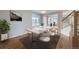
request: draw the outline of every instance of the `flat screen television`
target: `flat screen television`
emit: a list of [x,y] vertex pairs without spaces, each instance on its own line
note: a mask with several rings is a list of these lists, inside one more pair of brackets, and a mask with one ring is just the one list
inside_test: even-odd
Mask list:
[[10,11],[10,20],[13,21],[22,21],[22,17],[19,15],[20,14],[14,11]]

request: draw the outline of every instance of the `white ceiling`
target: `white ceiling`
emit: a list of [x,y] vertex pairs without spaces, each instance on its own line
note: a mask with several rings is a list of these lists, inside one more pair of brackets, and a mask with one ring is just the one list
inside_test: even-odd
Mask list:
[[[33,10],[33,12],[43,14],[47,14],[51,13],[62,12],[64,10]],[[45,11],[45,13],[42,13],[42,11]]]

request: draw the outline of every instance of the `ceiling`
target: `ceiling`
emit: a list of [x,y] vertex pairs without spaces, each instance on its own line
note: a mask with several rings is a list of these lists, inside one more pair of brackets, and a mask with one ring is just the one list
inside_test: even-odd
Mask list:
[[62,12],[64,10],[33,10],[33,12],[41,14],[47,14],[59,12]]

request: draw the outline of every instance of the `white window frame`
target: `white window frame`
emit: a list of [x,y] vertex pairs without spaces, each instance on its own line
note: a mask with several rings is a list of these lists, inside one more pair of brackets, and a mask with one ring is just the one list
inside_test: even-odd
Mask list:
[[40,19],[39,15],[35,15],[37,16],[32,16],[32,26],[40,26]]

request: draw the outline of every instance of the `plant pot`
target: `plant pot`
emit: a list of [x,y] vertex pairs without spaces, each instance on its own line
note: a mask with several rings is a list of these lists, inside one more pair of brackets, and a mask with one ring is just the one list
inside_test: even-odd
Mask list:
[[1,40],[0,41],[4,41],[4,40],[8,39],[8,35],[6,34],[1,34]]

